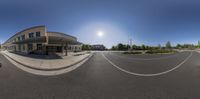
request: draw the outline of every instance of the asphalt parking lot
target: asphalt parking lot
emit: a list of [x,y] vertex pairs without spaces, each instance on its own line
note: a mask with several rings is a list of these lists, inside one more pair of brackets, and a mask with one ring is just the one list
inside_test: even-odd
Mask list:
[[109,52],[111,53],[106,53],[105,55],[108,59],[119,67],[125,70],[129,70],[128,71],[137,73],[142,74],[154,74],[164,72],[178,66],[181,63],[191,56],[192,52],[184,52],[170,55],[166,54],[166,55],[161,54],[153,55],[126,55],[119,53],[113,53]]
[[[3,66],[0,70],[0,99],[200,99],[199,91],[200,93],[200,54],[196,52],[192,52],[188,51],[171,55],[133,55],[135,56],[127,55],[121,55],[120,53],[108,52],[95,52],[93,56],[80,67],[75,70],[68,73],[55,76],[40,76],[31,74],[23,71],[18,68],[11,63],[2,55],[0,55],[0,60]],[[108,61],[110,61],[122,69],[131,72],[142,74],[151,74],[163,72],[171,69],[177,67],[171,71],[161,75],[151,76],[143,76],[133,75],[123,71],[119,69],[114,66]]]

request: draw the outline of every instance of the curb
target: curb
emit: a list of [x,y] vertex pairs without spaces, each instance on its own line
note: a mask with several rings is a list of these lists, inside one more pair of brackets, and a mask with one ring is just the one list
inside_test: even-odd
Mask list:
[[73,66],[85,60],[86,59],[91,57],[92,56],[94,55],[92,54],[91,54],[86,57],[82,59],[77,62],[67,66],[65,66],[58,68],[53,68],[49,69],[39,68],[33,67],[22,63],[18,61],[17,61],[8,55],[4,53],[2,54],[4,55],[11,59],[17,63],[25,67],[37,70],[44,71],[55,71],[65,69]]

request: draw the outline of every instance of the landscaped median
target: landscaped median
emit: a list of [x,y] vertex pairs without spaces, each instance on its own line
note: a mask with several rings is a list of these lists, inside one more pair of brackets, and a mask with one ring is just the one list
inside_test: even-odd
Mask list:
[[87,58],[91,56],[91,54],[87,52],[83,52],[74,54],[75,55],[64,56],[58,59],[46,59],[38,58],[40,59],[29,57],[28,57],[21,55],[16,54],[8,52],[9,51],[3,51],[2,53],[6,56],[8,57],[17,63],[26,67],[37,70],[46,71],[53,71],[65,69],[72,66],[77,64],[81,62]]
[[180,51],[168,49],[153,49],[155,50],[151,50],[139,51],[127,51],[121,53],[123,54],[173,54],[179,52],[180,52]]

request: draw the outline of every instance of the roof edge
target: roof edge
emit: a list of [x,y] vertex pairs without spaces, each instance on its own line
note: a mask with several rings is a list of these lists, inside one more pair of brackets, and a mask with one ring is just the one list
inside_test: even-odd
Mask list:
[[69,35],[70,34],[66,34],[61,32],[50,31],[47,31],[47,33],[54,33],[63,34],[67,36],[73,37],[73,38],[77,39],[77,37]]
[[18,32],[12,36],[7,40],[3,43],[3,44],[7,43],[10,39],[19,34],[22,32],[32,29],[42,27],[47,27],[44,25],[37,25],[39,26],[35,26],[24,29],[19,32]]

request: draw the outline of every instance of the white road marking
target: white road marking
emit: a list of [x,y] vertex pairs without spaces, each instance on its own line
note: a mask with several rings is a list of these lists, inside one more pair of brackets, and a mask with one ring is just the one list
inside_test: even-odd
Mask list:
[[191,54],[180,63],[176,66],[173,68],[163,72],[150,74],[144,74],[131,72],[121,68],[115,64],[111,61],[102,53],[102,56],[113,66],[119,70],[128,74],[134,75],[137,76],[147,76],[145,77],[150,76],[148,77],[153,76],[157,76],[166,74],[178,68],[184,64],[193,54],[192,52],[189,53]]
[[53,76],[62,74],[70,72],[78,68],[79,67],[83,65],[81,64],[83,64],[93,56],[91,54],[90,56],[79,63],[75,65],[61,70],[49,71],[44,71],[32,69],[24,66],[14,61],[8,57],[9,56],[4,55],[10,62],[20,69],[26,72],[36,75],[49,76]]
[[[160,57],[160,58],[148,58],[148,59],[144,59],[144,58],[130,58],[130,57],[124,57],[124,56],[114,55],[114,56],[120,57],[121,58],[131,59],[131,60],[141,60],[142,61],[145,60],[145,61],[151,61],[151,60],[161,60],[161,59],[171,58],[171,57],[174,57],[180,55],[180,53],[183,53],[181,52],[173,55],[170,55],[170,56],[164,56],[164,57]],[[113,55],[113,54],[112,55]]]

